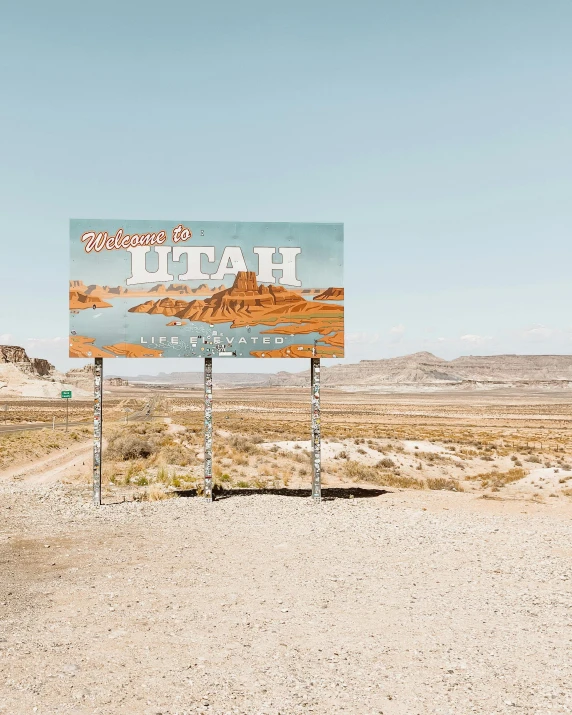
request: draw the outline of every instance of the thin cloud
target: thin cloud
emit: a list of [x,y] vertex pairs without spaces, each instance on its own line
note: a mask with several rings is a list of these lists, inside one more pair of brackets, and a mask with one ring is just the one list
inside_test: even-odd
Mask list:
[[375,344],[379,342],[380,338],[379,333],[359,332],[347,333],[345,337],[345,342],[349,344]]
[[492,336],[482,336],[474,334],[467,334],[460,337],[460,340],[463,342],[476,345],[482,344],[492,340]]
[[541,341],[552,337],[558,332],[553,329],[548,327],[541,324],[535,324],[529,328],[528,328],[523,331],[522,336],[525,340],[537,341]]

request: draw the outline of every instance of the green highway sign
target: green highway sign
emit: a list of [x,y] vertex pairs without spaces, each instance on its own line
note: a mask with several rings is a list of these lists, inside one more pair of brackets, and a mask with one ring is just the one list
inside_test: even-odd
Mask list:
[[70,399],[72,396],[72,392],[69,390],[65,390],[61,392],[61,398],[68,399]]

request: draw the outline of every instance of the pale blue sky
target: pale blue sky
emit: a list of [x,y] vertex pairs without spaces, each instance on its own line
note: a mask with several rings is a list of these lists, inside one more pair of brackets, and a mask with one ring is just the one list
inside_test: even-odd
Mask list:
[[[0,24],[1,148],[0,199],[1,282],[0,340],[18,344],[67,368],[68,221],[70,217],[188,218],[197,220],[341,222],[345,223],[347,361],[390,356],[426,349],[442,356],[507,352],[569,353],[572,346],[571,287],[572,99],[570,93],[572,4],[567,0],[394,1],[184,2],[52,2],[5,3]],[[128,373],[186,369],[188,361],[110,361],[108,371]],[[224,365],[224,370],[301,369],[307,366],[289,361],[243,361]]]

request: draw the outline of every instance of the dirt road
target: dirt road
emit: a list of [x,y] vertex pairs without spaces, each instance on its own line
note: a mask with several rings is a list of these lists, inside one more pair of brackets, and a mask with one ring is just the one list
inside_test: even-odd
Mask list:
[[232,497],[209,505],[198,499],[176,499],[165,502],[91,507],[88,493],[61,486],[30,488],[1,485],[2,519],[0,534],[0,605],[0,713],[182,715],[186,713],[383,713],[389,715],[492,713],[564,713],[572,710],[571,610],[572,600],[572,525],[569,512],[561,506],[486,501],[469,494],[394,491],[375,498],[330,501],[317,505],[307,499],[267,496]]
[[14,480],[21,482],[29,486],[35,486],[53,484],[67,475],[90,470],[92,462],[93,440],[85,440],[72,447],[55,451],[47,456],[29,463],[21,464],[0,471],[0,482]]

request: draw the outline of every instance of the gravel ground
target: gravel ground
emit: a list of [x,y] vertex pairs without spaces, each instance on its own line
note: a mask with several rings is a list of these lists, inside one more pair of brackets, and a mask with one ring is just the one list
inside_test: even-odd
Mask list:
[[237,496],[208,504],[197,498],[91,507],[86,492],[61,486],[28,488],[7,486],[0,490],[3,518],[0,530],[0,713],[123,713],[177,715],[188,713],[382,713],[386,715],[572,712],[571,512],[546,505],[488,503],[472,494],[395,492],[373,498],[333,500],[316,505],[308,499],[274,496]]

